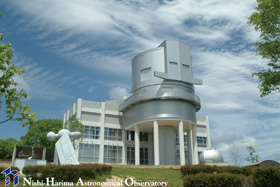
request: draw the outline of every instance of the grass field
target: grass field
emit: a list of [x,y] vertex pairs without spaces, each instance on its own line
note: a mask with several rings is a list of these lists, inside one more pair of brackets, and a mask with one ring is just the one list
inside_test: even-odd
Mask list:
[[[182,186],[182,182],[181,173],[179,167],[163,167],[158,168],[155,166],[138,166],[118,165],[113,165],[112,167],[112,171],[110,175],[100,176],[96,179],[90,179],[87,181],[107,181],[115,176],[121,180],[125,181],[126,178],[132,178],[137,181],[140,182],[152,182],[150,181],[159,182],[168,182],[170,186],[175,187]],[[0,166],[9,167],[11,163],[6,163],[0,162]],[[23,185],[21,184],[20,184],[16,186],[20,187]],[[5,181],[0,181],[0,185],[1,184]],[[20,179],[20,183],[22,183],[22,179],[21,181]],[[12,186],[14,185],[10,185],[8,186]]]
[[124,180],[129,177],[131,177],[138,181],[143,182],[153,181],[162,182],[169,182],[170,186],[174,187],[181,186],[182,186],[182,184],[181,173],[179,169],[165,168],[160,168],[160,169],[148,166],[143,168],[143,167],[138,168],[138,167],[123,166],[113,165],[112,171],[111,174],[113,176],[117,176],[123,179]]

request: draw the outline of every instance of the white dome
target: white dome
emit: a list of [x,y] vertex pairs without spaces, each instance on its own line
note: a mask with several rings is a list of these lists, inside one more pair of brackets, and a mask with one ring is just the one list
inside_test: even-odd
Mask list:
[[63,134],[67,133],[69,137],[70,135],[70,131],[67,129],[61,129],[58,133],[58,138],[60,138],[64,135]]
[[47,135],[47,139],[50,141],[54,141],[56,139],[57,135],[53,132],[49,132]]
[[221,153],[215,149],[205,149],[199,157],[199,162],[200,164],[211,163],[223,163],[224,161],[223,157]]

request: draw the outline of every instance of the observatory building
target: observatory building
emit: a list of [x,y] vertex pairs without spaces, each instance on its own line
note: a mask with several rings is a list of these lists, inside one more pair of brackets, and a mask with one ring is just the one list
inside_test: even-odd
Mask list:
[[192,63],[189,46],[179,41],[164,41],[159,47],[145,51],[139,54],[132,59],[132,84],[131,95],[120,100],[112,100],[101,102],[90,101],[79,99],[73,106],[64,116],[64,126],[71,115],[75,114],[84,126],[85,131],[81,140],[75,142],[75,152],[80,162],[88,162],[118,164],[153,165],[188,165],[198,164],[198,156],[204,149],[211,148],[209,129],[209,121],[207,116],[197,116],[195,112],[199,111],[201,106],[199,97],[195,94],[194,85],[201,85],[203,81],[193,78],[192,67]]
[[220,166],[229,166],[229,165],[226,161],[225,163],[222,155],[218,150],[214,149],[205,149],[199,157],[199,164],[205,165]]

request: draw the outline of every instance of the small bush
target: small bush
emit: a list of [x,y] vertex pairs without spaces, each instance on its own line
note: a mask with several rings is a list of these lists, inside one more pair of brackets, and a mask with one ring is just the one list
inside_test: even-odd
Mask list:
[[226,167],[218,167],[218,173],[225,173],[238,174],[246,176],[248,176],[252,174],[252,172],[251,168],[243,167],[237,167],[230,166]]
[[211,187],[218,187],[216,186],[223,187],[238,187],[242,186],[242,181],[239,177],[238,175],[221,173],[220,174],[216,174],[198,173],[200,174],[193,175],[189,175],[184,177],[183,182],[184,187],[206,187],[204,186]]
[[195,166],[183,166],[179,169],[181,169],[182,176],[193,175],[200,173],[217,173],[218,169],[218,167],[214,166],[197,165],[193,165]]
[[83,164],[79,165],[74,165],[56,166],[52,165],[44,166],[28,166],[23,168],[23,172],[27,177],[31,177],[33,181],[34,180],[41,180],[45,181],[47,177],[52,178],[50,177],[54,177],[56,182],[57,181],[77,182],[79,178],[86,179],[92,179],[96,178],[96,175],[102,175],[107,173],[111,173],[112,167],[107,165],[93,164]]
[[246,176],[241,175],[241,177],[239,174],[239,177],[242,181],[242,187],[253,187],[254,186],[253,183],[253,179],[252,175]]
[[279,186],[280,182],[280,167],[263,167],[265,168],[260,168],[256,169],[253,175],[253,178],[254,186],[259,187],[264,187],[262,186],[268,187],[272,187]]
[[208,165],[196,165],[194,166],[182,166],[181,169],[182,176],[190,175],[194,175],[200,173],[207,173],[211,174],[212,173],[227,173],[238,174],[246,176],[248,176],[252,174],[252,172],[250,168],[248,168],[242,167],[244,168],[228,166],[229,167],[206,166]]

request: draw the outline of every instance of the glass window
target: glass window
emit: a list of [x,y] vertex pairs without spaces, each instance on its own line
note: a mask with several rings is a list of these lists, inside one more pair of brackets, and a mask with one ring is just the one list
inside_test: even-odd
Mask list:
[[[187,146],[187,135],[184,135],[184,146]],[[176,145],[179,145],[179,135],[176,135]]]
[[122,162],[122,146],[110,146],[104,145],[104,163],[117,164],[121,164]]
[[[148,142],[148,133],[144,132],[140,132],[139,134],[140,138],[140,141]],[[135,139],[135,132],[133,131],[127,131],[127,140],[130,141],[134,141]]]
[[140,132],[140,141],[148,142],[148,133],[144,132]]
[[175,164],[180,165],[180,150],[177,149],[176,152],[176,159],[177,163]]
[[[130,165],[134,165],[135,163],[135,147],[127,147],[127,164]],[[148,162],[148,148],[140,148],[140,165],[146,165],[150,164]]]
[[133,131],[127,131],[127,140],[130,141],[134,141],[135,132]]
[[148,165],[148,148],[140,148],[140,165]]
[[79,148],[79,162],[91,162],[98,163],[99,161],[99,145],[91,144],[86,144],[80,143]]
[[202,153],[200,150],[198,153],[198,159]]
[[[177,149],[176,152],[177,163],[175,164],[180,165],[180,150]],[[186,149],[185,152],[185,163],[188,164],[188,153]]]
[[121,141],[122,141],[122,129],[121,129],[105,128],[105,137],[104,135],[105,140]]
[[200,147],[205,147],[203,148],[207,147],[207,138],[205,137],[197,137],[197,146]]
[[133,147],[127,147],[127,164],[130,165],[134,165],[135,163],[135,148]]
[[101,127],[86,126],[84,126],[84,129],[83,138],[95,139],[99,139],[100,135],[99,136],[100,128]]

